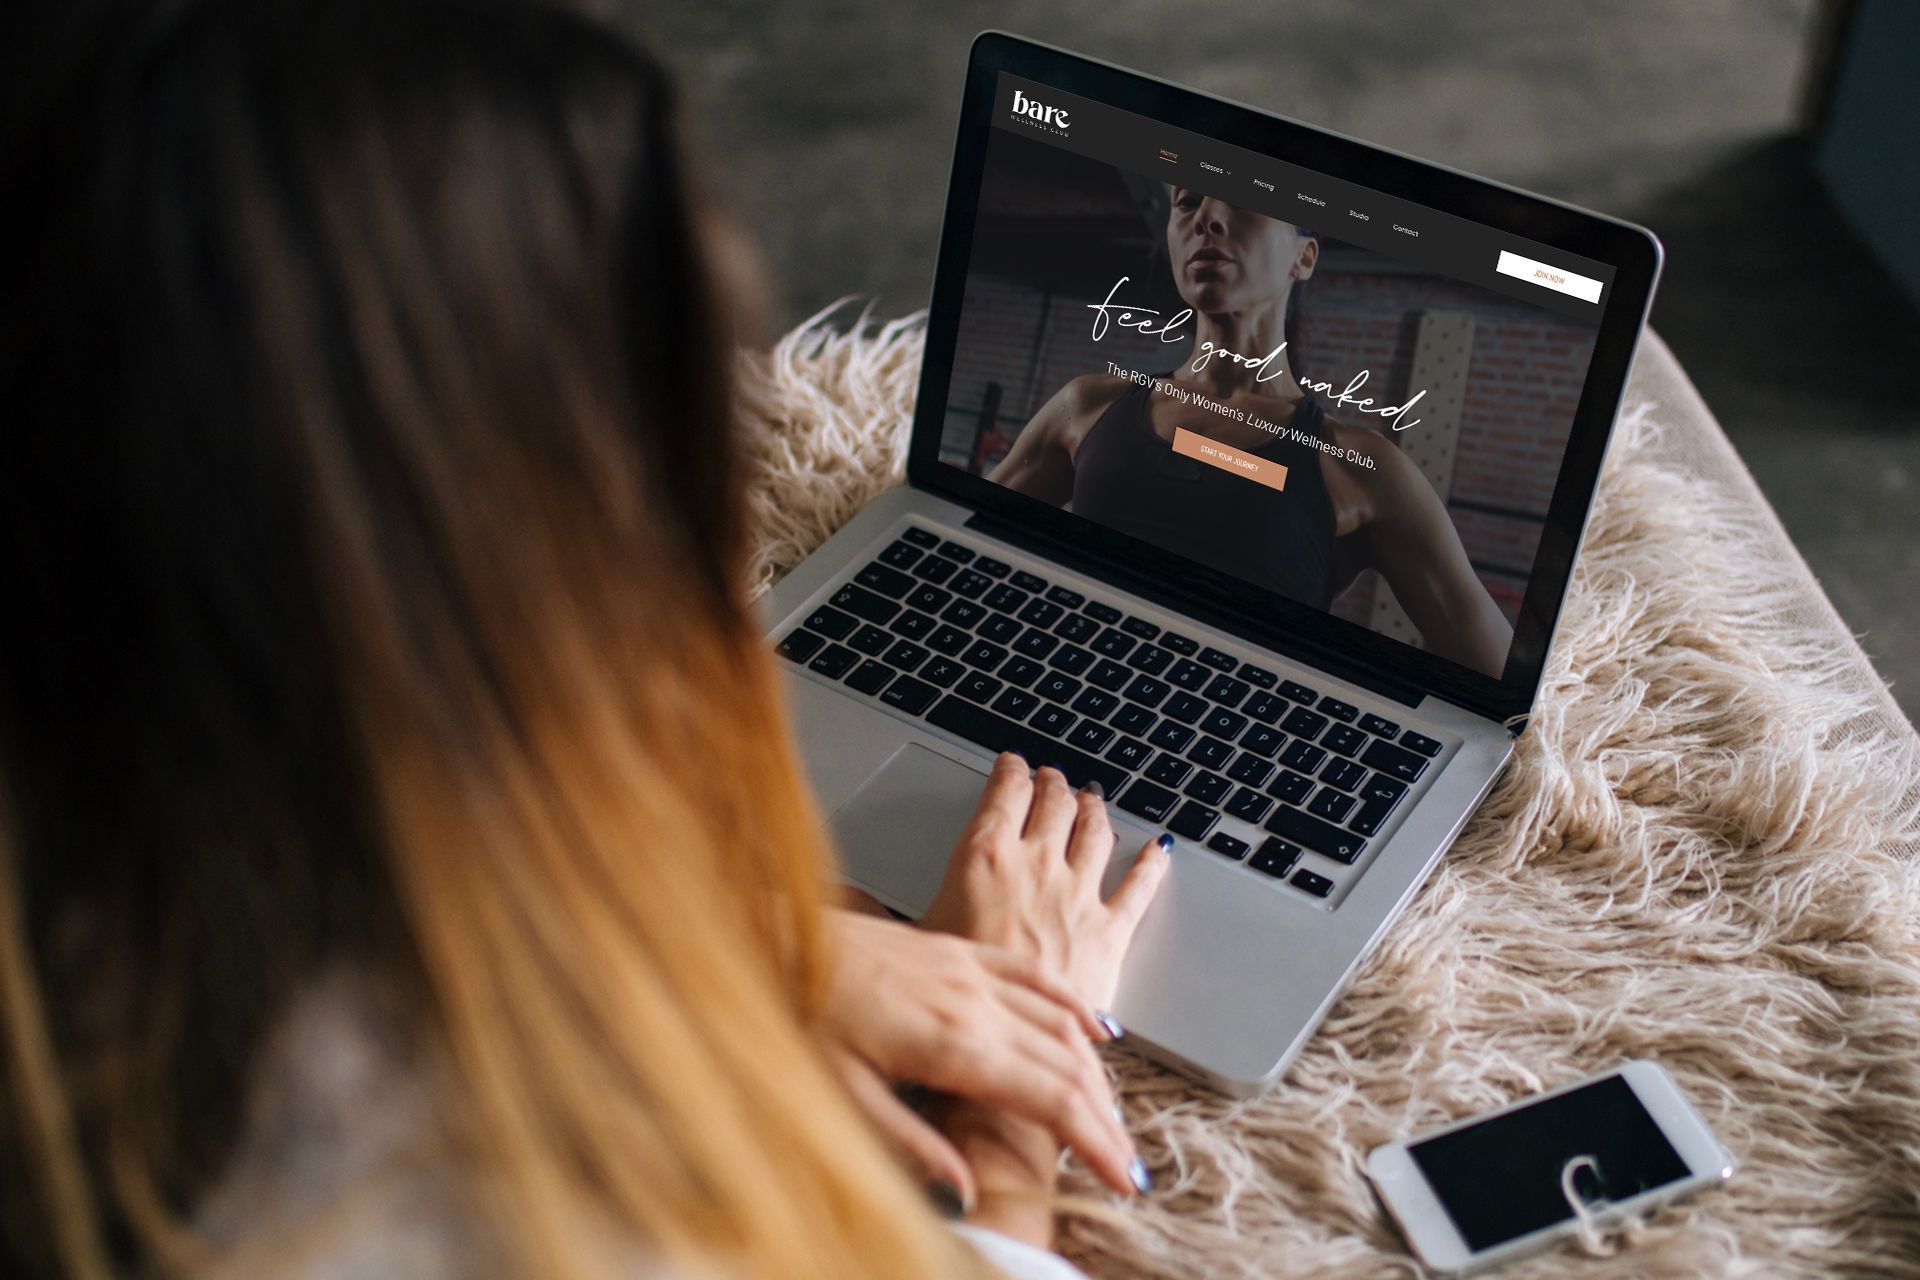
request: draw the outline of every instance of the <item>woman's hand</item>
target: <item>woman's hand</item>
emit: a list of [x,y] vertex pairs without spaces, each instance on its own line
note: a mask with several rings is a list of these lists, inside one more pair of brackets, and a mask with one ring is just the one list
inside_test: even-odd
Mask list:
[[1031,775],[1020,757],[1003,753],[997,760],[979,807],[950,861],[942,887],[920,924],[971,938],[1035,959],[1066,977],[1078,994],[1099,1009],[1111,1004],[1125,952],[1167,868],[1169,837],[1149,842],[1110,899],[1102,900],[1100,886],[1116,840],[1098,787],[1075,793],[1058,770],[1044,767]]
[[880,1130],[922,1168],[927,1178],[947,1181],[970,1206],[977,1192],[973,1168],[948,1139],[895,1096],[894,1083],[908,1081],[1032,1123],[1075,1152],[1117,1190],[1126,1188],[1134,1147],[1116,1118],[1110,1086],[1089,1041],[1110,1038],[1100,1019],[1068,983],[1031,956],[848,911],[829,912],[836,954],[823,1024],[828,1054],[854,1098]]

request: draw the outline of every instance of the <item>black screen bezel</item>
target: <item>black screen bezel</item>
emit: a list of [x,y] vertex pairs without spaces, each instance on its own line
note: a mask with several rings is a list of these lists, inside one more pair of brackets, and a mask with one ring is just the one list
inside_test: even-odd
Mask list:
[[[998,526],[1018,529],[1038,544],[1071,552],[1075,563],[1333,674],[1413,701],[1428,693],[1495,720],[1521,722],[1534,699],[1622,392],[1660,268],[1661,247],[1650,231],[1001,32],[984,32],[973,42],[957,132],[907,467],[910,483],[974,509]],[[1615,274],[1503,675],[1498,680],[1000,486],[938,460],[997,78],[1003,71],[1170,124],[1610,265]]]

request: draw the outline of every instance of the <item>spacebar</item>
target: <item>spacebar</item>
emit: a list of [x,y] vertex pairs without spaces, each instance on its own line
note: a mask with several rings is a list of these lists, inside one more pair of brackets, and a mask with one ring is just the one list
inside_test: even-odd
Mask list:
[[1110,797],[1116,794],[1129,775],[1124,770],[1068,746],[1050,736],[953,695],[948,695],[924,717],[934,726],[997,752],[1010,751],[1023,756],[1032,766],[1052,765],[1061,771],[1075,788],[1097,780]]

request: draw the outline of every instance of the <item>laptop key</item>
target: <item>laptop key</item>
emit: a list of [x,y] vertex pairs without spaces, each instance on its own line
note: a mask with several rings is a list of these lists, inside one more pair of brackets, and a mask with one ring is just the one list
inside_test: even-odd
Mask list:
[[1249,861],[1249,866],[1270,876],[1283,879],[1299,860],[1303,852],[1298,845],[1278,837],[1270,837],[1264,841]]
[[1271,799],[1248,787],[1240,787],[1225,804],[1226,812],[1236,818],[1249,823],[1259,823],[1275,803]]
[[957,697],[943,697],[926,715],[926,723],[995,752],[1013,750],[1034,766],[1051,765],[1059,769],[1076,788],[1097,780],[1110,795],[1117,791],[1126,781],[1129,773],[1047,736],[1036,730]]
[[1160,628],[1155,624],[1145,619],[1129,615],[1121,624],[1122,629],[1133,636],[1150,641],[1154,640],[1160,635]]
[[1290,680],[1283,680],[1279,686],[1279,691],[1283,696],[1296,702],[1310,705],[1319,698],[1317,691],[1297,682]]
[[967,632],[950,624],[937,627],[926,639],[927,646],[939,653],[951,657],[956,656],[969,648],[973,642]]
[[1220,832],[1212,836],[1206,843],[1206,847],[1211,850],[1236,861],[1244,858],[1248,852],[1249,846],[1246,842],[1225,832]]
[[891,567],[903,570],[909,568],[925,554],[923,550],[904,540],[896,540],[880,553],[879,560]]
[[1418,754],[1431,758],[1437,756],[1443,745],[1438,741],[1413,731],[1409,730],[1399,739],[1402,745]]
[[1075,748],[1094,754],[1101,752],[1116,736],[1112,729],[1091,719],[1084,719],[1067,735],[1066,742]]
[[1273,689],[1278,679],[1276,674],[1249,662],[1241,663],[1237,673],[1239,678],[1260,689]]
[[1361,802],[1358,810],[1348,824],[1349,829],[1364,837],[1376,835],[1393,808],[1392,803],[1366,799]]
[[1169,751],[1179,751],[1184,749],[1196,735],[1194,730],[1170,720],[1164,720],[1150,734],[1148,740],[1155,745]]
[[1021,656],[1013,656],[999,669],[998,676],[1011,685],[1024,689],[1032,685],[1047,670],[1038,663],[1029,658]]
[[911,640],[921,640],[933,631],[937,625],[932,617],[909,608],[894,621],[891,629],[897,634]]
[[1358,858],[1364,847],[1364,839],[1303,810],[1284,804],[1263,824],[1266,830],[1340,862],[1351,864]]
[[1009,650],[985,640],[976,640],[964,653],[963,658],[968,665],[984,672],[991,672],[1007,657]]
[[1202,649],[1199,654],[1199,659],[1202,663],[1224,672],[1232,672],[1238,667],[1238,661],[1232,655],[1213,647],[1209,646]]
[[1278,777],[1267,788],[1268,794],[1286,803],[1297,805],[1304,804],[1316,785],[1311,778],[1288,769],[1282,769]]
[[1003,688],[1002,682],[990,676],[974,671],[962,678],[957,687],[959,695],[977,703],[986,704]]
[[1347,724],[1334,724],[1325,733],[1321,740],[1322,745],[1339,754],[1349,756],[1357,754],[1373,739],[1359,729]]
[[1072,644],[1064,644],[1059,647],[1048,660],[1050,665],[1073,676],[1080,676],[1093,661],[1093,655],[1088,651]]
[[1331,880],[1309,869],[1301,868],[1292,875],[1289,883],[1316,897],[1323,898],[1327,897],[1334,886]]
[[1362,715],[1359,721],[1360,727],[1367,732],[1376,736],[1390,740],[1396,737],[1401,729],[1399,725],[1376,714],[1368,713]]
[[894,638],[887,632],[876,626],[864,625],[848,641],[849,645],[862,654],[876,657],[883,653],[892,645]]
[[1359,792],[1363,801],[1384,803],[1390,807],[1395,804],[1404,796],[1408,789],[1408,785],[1381,774],[1372,774]]
[[1209,806],[1219,806],[1234,789],[1231,782],[1219,774],[1202,770],[1184,787],[1184,794]]
[[1205,838],[1219,820],[1219,813],[1196,800],[1189,800],[1181,806],[1179,810],[1166,824],[1169,830],[1191,841],[1198,842]]
[[1094,651],[1112,659],[1123,659],[1138,644],[1137,640],[1116,629],[1109,628],[1098,635],[1091,645]]
[[1045,590],[1048,584],[1046,580],[1028,571],[1016,571],[1013,575],[1011,580],[1014,586],[1029,593],[1037,593]]
[[914,585],[913,579],[907,574],[876,561],[862,568],[854,577],[855,582],[888,597],[897,598],[903,597]]
[[1273,724],[1290,709],[1290,704],[1273,693],[1263,692],[1255,692],[1240,709],[1251,718],[1264,724]]
[[1329,723],[1326,717],[1302,707],[1295,707],[1281,722],[1281,728],[1297,737],[1310,742],[1316,739]]
[[1342,822],[1352,810],[1355,803],[1354,796],[1330,787],[1322,787],[1307,807],[1310,813],[1334,823]]
[[1190,656],[1196,653],[1199,647],[1198,642],[1186,636],[1168,631],[1160,636],[1158,642],[1161,646],[1183,656]]
[[809,669],[837,680],[859,661],[859,655],[842,645],[831,644],[808,664]]
[[871,659],[866,659],[846,677],[844,683],[859,692],[870,695],[879,693],[892,680],[894,672],[884,665]]
[[934,586],[922,584],[914,588],[907,596],[905,600],[907,607],[931,613],[937,612],[946,606],[953,598],[951,593]]
[[1084,688],[1071,704],[1075,711],[1097,720],[1103,720],[1121,705],[1119,698],[1115,695],[1096,688]]
[[1058,638],[1035,627],[1030,627],[1014,642],[1013,649],[1032,658],[1042,659],[1051,653],[1060,643]]
[[881,702],[910,715],[920,715],[939,695],[939,690],[932,685],[908,675],[902,675],[891,683],[880,696]]
[[1085,602],[1084,595],[1063,586],[1054,586],[1045,593],[1047,599],[1067,609],[1079,609]]
[[1172,683],[1187,691],[1193,691],[1203,688],[1211,678],[1210,670],[1188,659],[1181,659],[1173,664],[1170,670],[1166,671],[1166,678]]
[[1064,613],[1060,606],[1043,599],[1031,599],[1015,615],[1021,620],[1039,628],[1051,627]]
[[1008,613],[1012,613],[1022,607],[1028,600],[1028,594],[1009,584],[1003,583],[989,591],[983,598],[982,603],[993,609]]
[[1040,700],[1032,694],[1017,688],[1007,688],[991,704],[993,710],[1012,719],[1024,721],[1039,705]]
[[1069,703],[1079,691],[1082,686],[1080,681],[1060,672],[1050,672],[1040,678],[1033,691],[1046,699],[1063,704]]
[[1203,731],[1218,737],[1231,740],[1237,737],[1248,724],[1248,718],[1236,712],[1217,707],[1203,719],[1201,727]]
[[1192,771],[1192,766],[1185,761],[1169,753],[1162,752],[1146,771],[1146,776],[1154,781],[1167,786],[1178,786]]
[[1171,696],[1160,710],[1167,716],[1186,724],[1195,724],[1207,709],[1207,704],[1202,700],[1182,691]]
[[976,634],[988,640],[1001,645],[1010,644],[1024,629],[1018,621],[1003,613],[992,613],[976,627]]
[[1147,744],[1133,737],[1123,736],[1105,754],[1105,759],[1130,772],[1136,771],[1144,766],[1151,756],[1153,750]]
[[1112,722],[1122,732],[1142,736],[1151,730],[1157,719],[1156,715],[1144,707],[1129,703],[1125,705],[1113,715]]
[[1005,562],[997,559],[985,556],[979,556],[972,566],[974,570],[991,578],[1004,579],[1011,571],[1011,566]]
[[1112,626],[1118,624],[1123,616],[1120,610],[1104,603],[1094,602],[1086,605],[1084,610],[1088,615],[1104,625]]
[[777,652],[782,656],[797,663],[804,663],[811,659],[827,642],[823,637],[803,629],[796,629],[785,637],[778,645]]
[[1313,774],[1327,760],[1327,754],[1323,749],[1296,739],[1283,750],[1279,758],[1282,764],[1306,774]]
[[1099,659],[1086,675],[1088,682],[1111,692],[1118,692],[1134,675],[1129,669],[1110,659]]
[[1164,681],[1143,674],[1134,678],[1125,688],[1125,696],[1131,701],[1148,708],[1157,707],[1172,691],[1170,686]]
[[1347,792],[1353,792],[1368,775],[1367,769],[1357,762],[1336,756],[1328,762],[1318,775],[1322,781]]
[[1027,720],[1030,725],[1053,737],[1063,737],[1078,719],[1075,714],[1056,704],[1049,703],[1044,705]]
[[970,600],[977,599],[993,586],[992,579],[972,569],[968,569],[956,575],[947,585],[949,589],[957,595]]
[[1318,709],[1334,719],[1348,723],[1354,721],[1358,715],[1358,709],[1351,704],[1329,695],[1320,699]]
[[1178,799],[1176,793],[1145,778],[1137,778],[1118,799],[1118,804],[1121,809],[1154,823],[1161,823],[1172,810]]
[[833,640],[843,640],[858,624],[857,619],[824,603],[815,609],[804,621],[804,626]]
[[1363,763],[1382,773],[1402,782],[1411,783],[1419,779],[1427,765],[1427,759],[1403,747],[1380,740],[1374,740],[1362,754],[1360,758]]
[[1128,665],[1149,675],[1159,675],[1173,660],[1172,653],[1153,643],[1142,643],[1126,660]]
[[936,534],[928,530],[914,526],[910,526],[902,530],[901,537],[910,542],[925,548],[931,548],[940,545],[941,538]]
[[1213,701],[1227,707],[1235,707],[1250,691],[1250,686],[1245,682],[1226,675],[1219,675],[1209,684],[1205,692],[1207,697]]
[[976,557],[977,553],[972,549],[956,542],[948,541],[941,543],[935,553],[963,565],[972,562]]
[[966,673],[966,668],[949,657],[937,657],[918,672],[920,678],[941,689],[951,688]]
[[1237,781],[1252,787],[1262,786],[1274,772],[1275,766],[1267,760],[1253,754],[1243,751],[1228,770],[1228,775]]
[[913,568],[912,574],[930,583],[943,584],[957,572],[959,567],[954,561],[937,556],[928,556]]
[[1272,758],[1286,742],[1285,735],[1277,730],[1264,725],[1256,724],[1249,728],[1239,741],[1242,748],[1263,757]]
[[909,672],[919,667],[931,654],[927,648],[907,640],[900,640],[885,653],[884,661],[897,670]]
[[1076,644],[1083,644],[1100,632],[1099,624],[1082,613],[1068,613],[1054,628],[1055,633],[1064,639]]
[[878,594],[854,583],[849,583],[842,586],[830,600],[833,605],[871,623],[886,623],[900,611],[901,606]]
[[1204,768],[1213,769],[1222,769],[1233,756],[1234,748],[1230,743],[1208,735],[1202,735],[1188,753],[1189,757]]

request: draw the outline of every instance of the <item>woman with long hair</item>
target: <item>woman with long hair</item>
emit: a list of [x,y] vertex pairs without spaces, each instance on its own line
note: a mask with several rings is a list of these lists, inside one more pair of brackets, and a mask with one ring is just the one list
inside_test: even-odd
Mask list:
[[[1070,380],[1041,407],[989,478],[1322,610],[1367,567],[1379,571],[1432,652],[1497,678],[1504,669],[1513,630],[1475,573],[1445,506],[1415,464],[1379,432],[1336,421],[1300,385],[1300,293],[1319,261],[1320,241],[1310,230],[1178,186],[1171,188],[1165,243],[1174,286],[1193,316],[1187,356],[1158,382],[1183,394],[1176,398],[1119,375],[1090,373]],[[1287,468],[1285,490],[1276,490],[1173,452],[1173,435],[1179,426]],[[1256,419],[1291,429],[1281,436],[1253,423]]]
[[[60,9],[6,78],[0,176],[30,225],[0,344],[12,417],[0,486],[0,850],[0,1273],[90,1280],[113,1275],[933,1277],[1071,1271],[1043,1252],[1063,1145],[1119,1193],[1147,1185],[1092,1045],[1117,1033],[1097,1012],[1167,860],[1150,846],[1111,899],[1098,886],[1114,840],[1101,801],[1004,757],[929,919],[947,934],[833,909],[831,858],[789,742],[776,676],[744,594],[743,476],[728,403],[728,325],[658,69],[601,27],[555,7],[504,0],[218,2]],[[949,1232],[923,1189],[972,1219]],[[895,1091],[911,1081],[937,1100],[916,1112]]]

